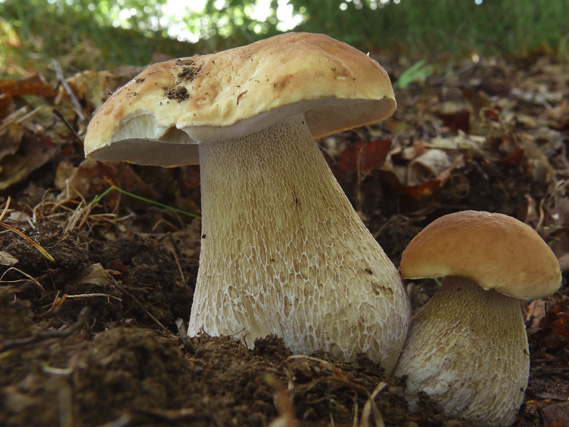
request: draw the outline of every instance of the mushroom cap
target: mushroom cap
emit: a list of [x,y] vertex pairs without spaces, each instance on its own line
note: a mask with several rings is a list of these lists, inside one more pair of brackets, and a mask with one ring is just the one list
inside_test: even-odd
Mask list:
[[561,281],[561,273],[558,261],[549,247],[533,228],[518,220],[504,214],[474,211],[469,210],[446,215],[437,219],[427,226],[412,240],[403,253],[400,266],[402,277],[412,279],[453,276],[468,278],[487,290],[493,289],[505,295],[521,299],[531,299],[543,297],[553,293],[559,288]]
[[392,114],[397,106],[388,74],[377,62],[357,49],[322,34],[298,33],[287,33],[241,47],[213,54],[192,56],[151,65],[119,90],[101,106],[90,122],[85,140],[85,152],[88,157],[103,161],[126,161],[148,165],[173,166],[199,163],[197,144],[243,136],[256,132],[295,114],[304,113],[308,125],[315,138],[382,120]]

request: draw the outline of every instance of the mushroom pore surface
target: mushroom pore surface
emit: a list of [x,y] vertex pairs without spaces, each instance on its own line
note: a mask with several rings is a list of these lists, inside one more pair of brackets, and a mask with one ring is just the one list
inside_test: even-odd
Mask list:
[[251,348],[256,338],[272,334],[281,335],[291,351],[305,354],[317,350],[324,350],[341,359],[352,359],[361,351],[391,371],[403,345],[410,319],[410,306],[398,272],[355,212],[327,165],[305,122],[303,113],[258,132],[234,139],[199,145],[202,198],[202,245],[199,271],[188,333],[191,337],[202,331],[212,335],[227,334],[244,339]]

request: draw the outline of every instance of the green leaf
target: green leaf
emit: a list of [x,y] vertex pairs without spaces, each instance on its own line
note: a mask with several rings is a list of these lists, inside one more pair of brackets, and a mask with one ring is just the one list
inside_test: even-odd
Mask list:
[[397,80],[393,86],[402,90],[412,83],[417,81],[421,81],[425,79],[431,75],[432,71],[430,65],[424,60],[420,60],[402,73]]

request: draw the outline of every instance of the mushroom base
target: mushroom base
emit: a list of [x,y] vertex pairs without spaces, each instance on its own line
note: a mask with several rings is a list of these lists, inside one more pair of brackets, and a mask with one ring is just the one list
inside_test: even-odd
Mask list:
[[352,359],[361,351],[391,371],[403,345],[410,319],[410,306],[398,272],[356,213],[329,169],[301,114],[256,133],[243,137],[200,145],[203,232],[199,271],[188,334],[194,336],[202,331],[213,336],[228,335],[243,339],[250,348],[256,339],[271,334],[279,335],[293,352],[306,354],[318,350],[327,351],[339,359]]
[[[448,415],[462,418],[477,425],[506,426],[512,424],[522,403],[529,376],[529,352],[526,332],[519,300],[504,295],[492,290],[485,290],[467,278],[447,277],[438,291],[426,305],[416,314],[410,334],[394,373],[397,377],[407,375],[406,391],[413,394],[423,390],[441,404]],[[410,399],[413,408],[415,399]]]

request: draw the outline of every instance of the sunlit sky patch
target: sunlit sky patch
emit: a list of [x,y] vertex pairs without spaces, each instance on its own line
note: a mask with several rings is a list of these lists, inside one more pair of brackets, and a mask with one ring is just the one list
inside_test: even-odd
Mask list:
[[[164,18],[160,23],[162,27],[167,27],[169,35],[178,39],[192,42],[196,42],[200,39],[200,34],[196,34],[189,30],[187,25],[183,20],[192,12],[202,12],[205,6],[207,0],[193,0],[189,2],[186,0],[169,0],[163,9]],[[302,21],[302,17],[298,14],[294,14],[293,6],[288,3],[288,0],[278,0],[277,16],[278,22],[277,29],[281,31],[287,31],[292,29]],[[250,14],[250,18],[260,21],[264,21],[271,15],[271,0],[258,0]],[[224,0],[218,0],[213,5],[220,10],[224,5]]]

